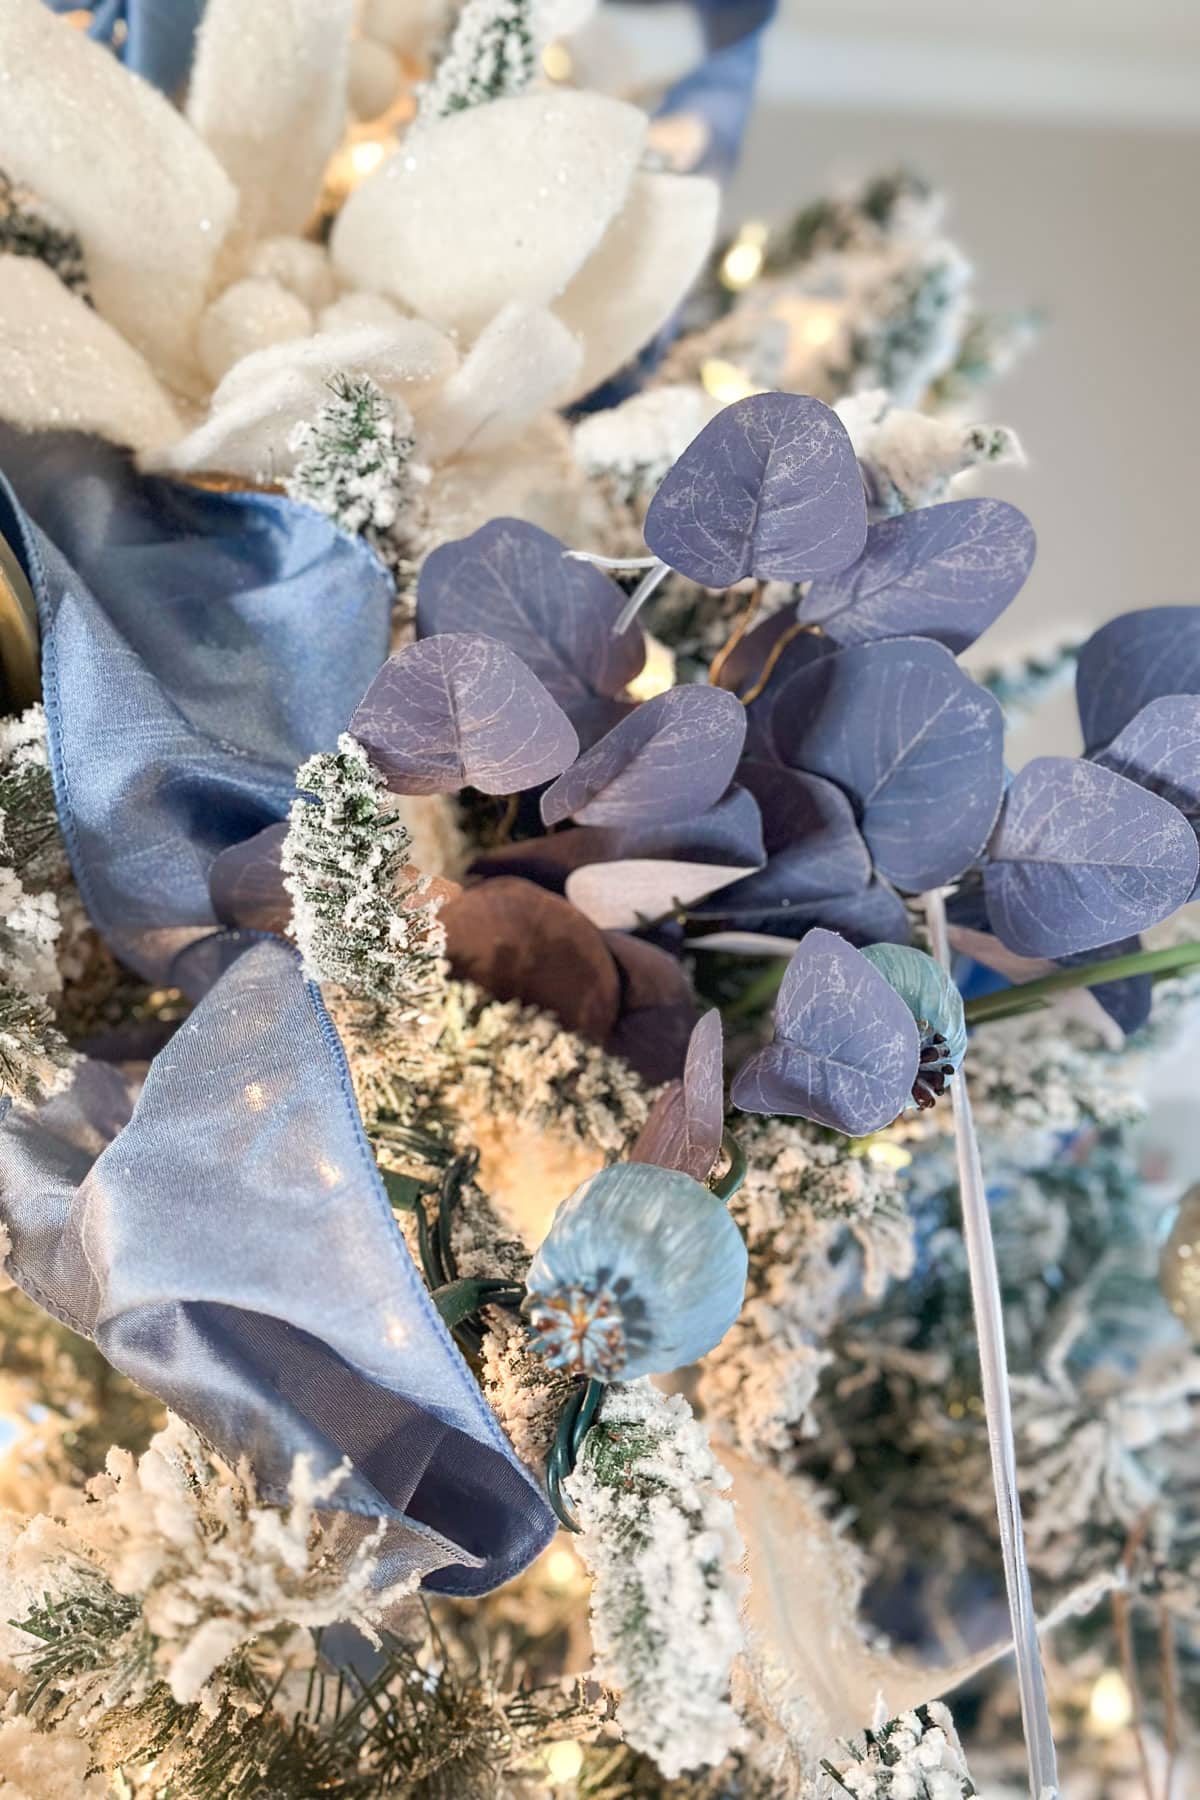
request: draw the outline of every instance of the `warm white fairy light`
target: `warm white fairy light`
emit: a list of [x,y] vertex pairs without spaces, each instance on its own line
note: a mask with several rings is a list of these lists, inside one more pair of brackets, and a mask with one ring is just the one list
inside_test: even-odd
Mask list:
[[645,637],[646,659],[642,671],[628,684],[627,691],[629,697],[639,702],[651,699],[673,687],[675,683],[676,665],[673,651],[666,645],[647,633]]
[[1132,1699],[1127,1682],[1118,1669],[1107,1669],[1097,1679],[1091,1691],[1088,1711],[1092,1726],[1101,1736],[1114,1736],[1128,1727],[1133,1717]]
[[764,262],[768,228],[762,221],[750,221],[742,226],[736,238],[722,259],[720,270],[721,283],[728,289],[738,291],[750,285],[760,273]]
[[727,405],[761,391],[750,379],[745,372],[729,361],[718,358],[708,358],[700,366],[700,380],[706,391],[722,405]]
[[541,59],[543,71],[548,79],[557,83],[564,83],[571,80],[574,68],[573,59],[568,48],[563,43],[553,42],[543,48]]
[[582,1574],[581,1565],[571,1549],[561,1548],[550,1551],[546,1559],[545,1571],[547,1580],[550,1585],[557,1588],[569,1588],[578,1584]]
[[551,1784],[555,1786],[565,1786],[574,1781],[583,1766],[583,1751],[580,1744],[573,1740],[563,1740],[550,1744],[545,1751],[545,1764]]
[[365,140],[353,145],[350,152],[350,162],[356,176],[362,179],[378,166],[385,156],[385,146],[377,140]]

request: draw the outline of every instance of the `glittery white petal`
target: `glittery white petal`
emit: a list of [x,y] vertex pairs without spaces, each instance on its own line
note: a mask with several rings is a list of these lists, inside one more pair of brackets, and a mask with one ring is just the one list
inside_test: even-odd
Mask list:
[[6,420],[23,428],[76,429],[95,433],[138,450],[169,444],[183,429],[170,400],[140,355],[45,266],[29,257],[0,255],[0,400]]
[[303,232],[319,194],[324,169],[341,135],[345,115],[348,47],[354,0],[209,0],[200,30],[187,107],[188,117],[231,177],[240,195],[237,236],[246,242],[269,234]]
[[401,149],[352,193],[335,224],[331,247],[336,268],[350,286],[386,291],[437,323],[474,337],[511,299],[546,305],[560,294],[596,246],[623,202],[643,144],[646,120],[638,109],[599,95],[570,90],[556,95],[528,94],[457,113],[410,132]]
[[582,337],[586,350],[574,397],[591,389],[630,360],[668,319],[694,281],[711,246],[718,221],[719,189],[707,178],[643,171],[634,177],[625,206],[611,224],[603,240],[554,308],[558,316]]
[[433,401],[417,412],[423,450],[436,461],[443,461],[464,450],[480,454],[512,439],[544,409],[555,405],[575,383],[582,356],[580,343],[568,329],[543,308],[515,302],[503,308],[485,328],[462,363]]
[[99,312],[141,350],[156,371],[186,386],[195,379],[192,359],[193,330],[207,297],[214,260],[234,214],[237,195],[220,165],[162,94],[145,81],[131,77],[110,53],[55,17],[37,0],[4,0],[0,8],[0,168],[30,186],[68,219],[83,242],[92,297]]
[[367,328],[297,339],[245,357],[231,370],[214,393],[211,415],[202,425],[155,462],[157,466],[180,471],[214,470],[253,478],[271,478],[290,471],[295,457],[288,440],[298,423],[313,420],[329,397],[328,383],[335,374],[367,374],[385,391],[407,401],[443,381],[456,364],[455,352],[445,336],[421,321],[407,320],[388,331]]

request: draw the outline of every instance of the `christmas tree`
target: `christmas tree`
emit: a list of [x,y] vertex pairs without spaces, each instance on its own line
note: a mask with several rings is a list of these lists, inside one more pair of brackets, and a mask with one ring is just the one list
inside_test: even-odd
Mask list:
[[[601,1800],[915,1800],[1187,1793],[1199,1770],[1198,1203],[1147,1178],[1144,1095],[1195,1015],[1200,608],[1152,609],[967,673],[957,661],[1016,595],[1034,557],[1029,521],[975,491],[1022,450],[1011,429],[974,418],[1032,324],[983,314],[936,192],[896,171],[718,241],[714,182],[661,161],[640,108],[566,83],[576,10],[472,0],[458,10],[292,5],[249,27],[234,0],[209,0],[179,107],[34,0],[0,19],[0,68],[24,72],[0,121],[7,282],[3,531],[41,609],[44,702],[0,730],[0,1231],[5,1439],[0,1456],[0,1796]],[[1087,751],[1006,771],[1003,728],[1074,676]]]

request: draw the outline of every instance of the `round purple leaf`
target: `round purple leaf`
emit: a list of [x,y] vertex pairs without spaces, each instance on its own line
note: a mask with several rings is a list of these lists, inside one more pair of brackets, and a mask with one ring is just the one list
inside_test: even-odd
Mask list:
[[1097,759],[1100,765],[1135,782],[1176,806],[1200,836],[1200,696],[1169,696],[1151,702],[1138,713]]
[[490,794],[513,794],[553,779],[574,759],[579,739],[564,713],[521,659],[505,645],[489,637],[450,633],[412,644],[385,662],[350,721],[350,728],[394,792],[416,794],[446,793],[468,785]]
[[288,830],[286,822],[279,822],[263,829],[250,838],[219,853],[211,866],[209,877],[210,894],[217,917],[224,925],[283,934],[292,916],[292,899],[284,887],[280,862],[281,849]]
[[987,629],[1016,596],[1028,576],[1037,549],[1032,525],[1016,507],[996,499],[968,499],[924,508],[870,526],[862,556],[848,568],[814,582],[799,607],[799,619],[820,625],[833,640],[843,646],[899,637],[920,636],[936,640],[957,654],[966,649]]
[[1123,615],[1106,624],[1082,647],[1077,668],[1077,699],[1084,738],[1089,754],[1108,745],[1149,701],[1172,695],[1200,695],[1200,606],[1163,606]]
[[1013,779],[983,877],[991,927],[1010,948],[1025,956],[1058,958],[1109,945],[1163,920],[1186,902],[1196,882],[1200,854],[1192,828],[1175,807],[1118,774],[1081,759],[1043,756],[1031,762]]
[[861,953],[832,933],[819,929],[808,932],[787,967],[775,1011],[775,1041],[749,1058],[733,1082],[732,1102],[743,1111],[800,1116],[852,1136],[864,1136],[889,1124],[904,1110],[918,1068],[919,1042],[916,1024],[905,1002]]
[[602,1044],[617,1022],[621,1001],[621,980],[611,950],[602,934],[564,899],[522,880],[503,876],[468,889],[441,909],[440,919],[446,931],[447,953],[454,974],[477,984],[498,1000],[519,1000],[555,1014],[571,1030]]
[[683,1078],[669,1085],[658,1098],[629,1156],[628,1160],[683,1171],[702,1183],[711,1171],[721,1145],[724,1129],[723,1037],[720,1012],[715,1007],[701,1017],[690,1036]]
[[651,503],[644,528],[647,545],[665,563],[695,582],[721,589],[747,577],[793,581],[808,580],[843,568],[860,554],[865,540],[867,520],[862,478],[849,437],[835,414],[817,399],[784,393],[763,393],[733,403],[706,425],[670,470]]
[[500,640],[526,663],[583,736],[598,735],[614,723],[610,702],[640,673],[645,661],[645,640],[637,626],[616,634],[613,629],[626,596],[597,566],[568,557],[558,538],[517,518],[501,518],[487,523],[469,537],[442,545],[431,553],[422,567],[418,588],[417,624],[420,637],[457,632],[479,633]]
[[981,856],[995,823],[1003,788],[1003,715],[997,702],[958,668],[950,651],[928,639],[901,639],[854,647],[814,663],[791,678],[776,699],[771,722],[776,751],[788,766],[831,779],[848,793],[858,809],[861,829],[878,870],[904,892],[919,892],[952,881]]
[[580,758],[541,798],[542,821],[551,826],[570,816],[588,825],[644,827],[669,823],[706,810],[720,799],[734,775],[746,733],[745,711],[735,697],[721,689],[699,686],[675,687],[640,706]]

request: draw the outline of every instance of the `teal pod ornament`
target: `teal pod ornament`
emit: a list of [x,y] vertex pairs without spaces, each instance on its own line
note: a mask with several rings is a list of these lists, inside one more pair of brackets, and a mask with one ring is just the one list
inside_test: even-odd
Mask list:
[[628,1380],[677,1369],[697,1360],[719,1342],[740,1312],[747,1273],[746,1246],[721,1197],[683,1172],[628,1162],[605,1169],[577,1188],[559,1207],[528,1274],[524,1310],[531,1327],[533,1347],[551,1367],[596,1381]]
[[921,1111],[930,1108],[945,1091],[949,1080],[961,1066],[967,1046],[967,1033],[962,998],[948,973],[931,956],[914,948],[882,942],[865,948],[862,952],[906,1004],[916,1021],[920,1037],[920,1058],[912,1090],[912,1099]]

